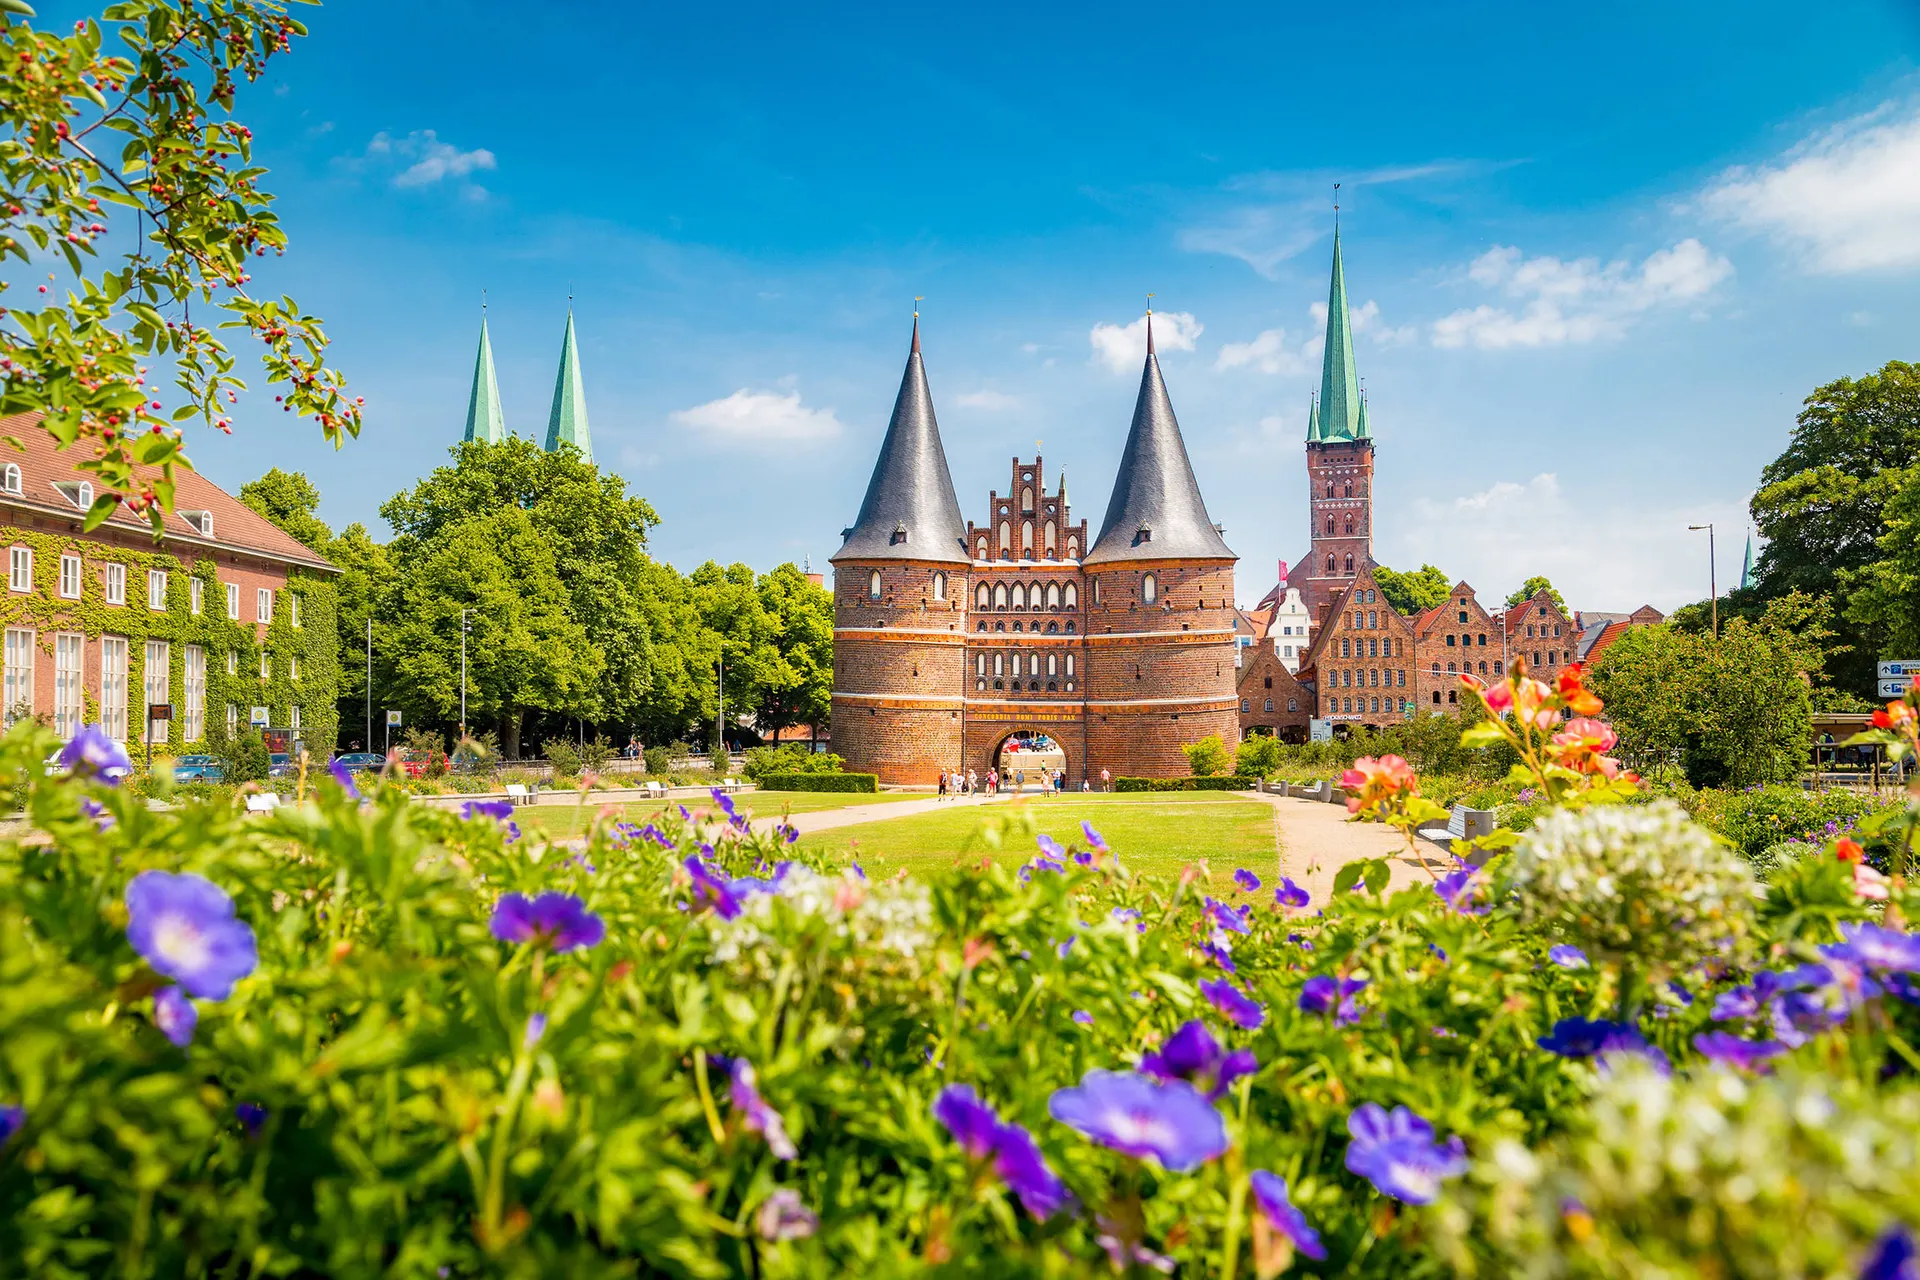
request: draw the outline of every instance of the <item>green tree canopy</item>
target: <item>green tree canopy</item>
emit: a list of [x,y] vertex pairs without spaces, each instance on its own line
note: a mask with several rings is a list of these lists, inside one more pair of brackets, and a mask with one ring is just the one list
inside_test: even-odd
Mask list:
[[1564,599],[1547,577],[1540,574],[1528,577],[1523,584],[1506,598],[1505,604],[1508,609],[1517,607],[1540,592],[1545,591],[1558,609],[1563,613],[1568,612]]
[[237,495],[241,502],[312,550],[324,556],[333,540],[331,529],[316,515],[321,496],[317,487],[303,472],[284,472],[276,466],[257,479],[242,486]]
[[1402,616],[1415,617],[1445,603],[1451,592],[1451,581],[1438,567],[1424,563],[1419,570],[1402,573],[1382,566],[1375,567],[1373,577],[1387,600]]
[[1848,610],[1849,620],[1862,626],[1881,640],[1883,655],[1900,659],[1910,654],[1920,660],[1920,466],[1908,469],[1903,484],[1883,509],[1885,531],[1878,540],[1879,559],[1848,575],[1848,585],[1855,587]]

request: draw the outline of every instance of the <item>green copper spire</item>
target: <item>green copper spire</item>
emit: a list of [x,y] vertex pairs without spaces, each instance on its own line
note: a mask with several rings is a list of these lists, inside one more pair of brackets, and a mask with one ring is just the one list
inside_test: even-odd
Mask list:
[[483,323],[463,441],[481,440],[490,443],[499,443],[505,438],[506,432],[490,342],[483,309]]
[[1752,584],[1753,554],[1752,533],[1749,529],[1746,540],[1744,560],[1739,586],[1742,591],[1749,589]]
[[1355,440],[1365,440],[1370,439],[1370,430],[1368,422],[1368,415],[1367,400],[1363,392],[1361,397],[1358,418],[1358,423],[1355,434]]
[[1321,431],[1317,395],[1311,395],[1310,400],[1310,415],[1307,433],[1307,440],[1310,443],[1321,440]]
[[1320,439],[1331,441],[1359,438],[1361,405],[1353,353],[1353,342],[1342,260],[1339,230],[1336,222],[1320,400]]
[[572,312],[569,307],[560,365],[544,448],[553,452],[562,441],[575,445],[588,463],[592,461],[591,439],[585,402],[583,381],[578,358]]

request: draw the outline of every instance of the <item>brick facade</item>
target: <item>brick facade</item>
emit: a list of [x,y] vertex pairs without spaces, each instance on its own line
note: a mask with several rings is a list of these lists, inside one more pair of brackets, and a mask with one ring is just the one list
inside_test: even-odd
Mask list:
[[1270,643],[1263,642],[1245,650],[1238,681],[1240,738],[1259,733],[1270,734],[1285,742],[1305,742],[1315,706],[1312,694],[1300,684]]
[[1460,704],[1459,674],[1470,673],[1489,681],[1503,677],[1507,664],[1500,619],[1491,615],[1480,605],[1472,587],[1464,581],[1454,584],[1447,602],[1421,616],[1414,625],[1416,665],[1419,673],[1415,705],[1418,712],[1457,712]]
[[1313,642],[1300,681],[1314,690],[1318,716],[1337,725],[1379,727],[1408,719],[1419,687],[1415,665],[1413,625],[1385,600],[1369,568],[1360,572],[1334,600]]

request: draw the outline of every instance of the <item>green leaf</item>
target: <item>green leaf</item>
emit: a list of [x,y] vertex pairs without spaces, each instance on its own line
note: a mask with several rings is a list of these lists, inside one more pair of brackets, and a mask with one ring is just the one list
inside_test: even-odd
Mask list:
[[97,496],[89,508],[83,520],[83,532],[90,532],[96,529],[118,509],[121,500],[118,494],[104,493]]
[[1345,864],[1337,871],[1333,884],[1333,889],[1336,894],[1349,891],[1360,881],[1365,869],[1363,862],[1356,861]]
[[1386,888],[1390,879],[1390,867],[1385,859],[1369,859],[1363,865],[1363,877],[1368,891],[1377,894]]
[[1460,742],[1463,747],[1472,748],[1492,746],[1506,741],[1506,736],[1498,725],[1492,722],[1483,721],[1470,726],[1462,732]]

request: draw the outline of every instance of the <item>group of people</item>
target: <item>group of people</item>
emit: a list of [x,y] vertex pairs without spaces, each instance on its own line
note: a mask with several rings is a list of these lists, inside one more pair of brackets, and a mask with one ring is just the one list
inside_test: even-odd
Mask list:
[[[938,778],[937,799],[960,798],[977,795],[993,796],[999,794],[1008,779],[999,769],[991,768],[983,775],[974,770],[943,771]],[[1013,794],[1023,794],[1029,782],[1029,771],[1040,793],[1064,794],[1067,786],[1065,770],[1060,768],[1027,770],[1022,767],[1009,771]],[[1081,791],[1091,791],[1091,783],[1083,779]]]

